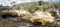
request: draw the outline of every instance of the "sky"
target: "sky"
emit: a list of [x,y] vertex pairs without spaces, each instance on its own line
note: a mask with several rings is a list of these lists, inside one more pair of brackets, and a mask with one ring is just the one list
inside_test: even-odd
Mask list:
[[[1,0],[0,0],[0,4],[3,4],[3,6],[8,6],[6,5],[11,6],[13,5],[11,3],[14,1],[17,3],[15,4],[22,3],[31,2],[35,2],[39,0]],[[54,2],[58,2],[60,0],[53,0]],[[49,1],[47,0],[41,0],[44,1]]]

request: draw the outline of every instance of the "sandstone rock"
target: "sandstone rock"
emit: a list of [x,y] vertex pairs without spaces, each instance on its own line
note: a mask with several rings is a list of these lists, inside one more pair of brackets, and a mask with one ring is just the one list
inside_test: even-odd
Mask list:
[[48,22],[50,22],[50,23],[55,21],[55,18],[52,16],[51,15],[49,12],[35,12],[35,14],[39,17],[37,18],[41,18]]
[[[32,16],[28,16],[30,15],[28,14],[25,14],[21,17],[23,18],[17,18],[21,20],[21,19],[29,22],[29,21],[33,23],[37,22],[41,22],[43,26],[44,25],[48,22],[51,23],[52,23],[56,20],[55,19],[53,16],[52,17],[50,13],[46,12],[37,12],[33,14],[30,14]],[[24,15],[25,15],[25,16],[24,17]]]
[[21,10],[3,10],[5,11],[0,12],[4,14],[5,13],[9,13],[13,15],[17,15],[16,14],[19,16],[23,14],[31,14],[27,11]]
[[3,11],[4,14],[4,12],[7,13],[14,13],[12,15],[16,13],[19,17],[16,19],[20,20],[24,20],[29,22],[29,21],[33,23],[37,22],[41,22],[43,26],[44,25],[48,22],[51,23],[55,21],[55,18],[52,16],[51,15],[49,12],[38,12],[36,11],[35,13],[31,13],[27,11],[21,10],[10,10],[8,11]]

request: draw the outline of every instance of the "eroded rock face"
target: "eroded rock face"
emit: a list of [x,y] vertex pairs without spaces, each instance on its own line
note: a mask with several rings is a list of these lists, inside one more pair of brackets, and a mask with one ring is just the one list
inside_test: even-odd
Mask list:
[[17,19],[18,21],[23,20],[29,22],[35,23],[36,22],[41,22],[43,26],[44,25],[48,22],[51,23],[53,23],[55,20],[56,19],[52,16],[51,15],[49,12],[40,12],[36,11],[35,13],[31,13],[27,11],[19,10],[11,10],[7,11],[1,11],[4,13],[13,13],[12,16],[13,14],[16,15],[16,13],[19,17]]
[[23,14],[31,14],[29,12],[22,10],[5,10],[1,12],[2,14],[7,13],[9,13],[13,15],[18,15],[19,16]]
[[49,12],[35,12],[36,15],[37,13],[38,18],[41,18],[45,20],[46,21],[52,23],[50,22],[54,22],[55,18],[52,16],[51,15]]
[[[41,22],[43,26],[44,25],[48,22],[51,23],[53,23],[55,20],[56,19],[52,16],[51,15],[49,12],[36,12],[32,14],[30,13],[31,16],[28,15],[30,14],[25,14],[20,18],[21,17],[17,18],[21,20],[22,19],[29,22],[30,21],[33,23],[37,22]],[[25,15],[25,16],[24,17],[24,15]]]

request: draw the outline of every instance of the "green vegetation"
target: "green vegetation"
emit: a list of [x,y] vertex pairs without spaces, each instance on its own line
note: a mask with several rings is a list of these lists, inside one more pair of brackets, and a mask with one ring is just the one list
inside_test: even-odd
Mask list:
[[8,6],[7,6],[0,6],[0,11],[4,10],[8,10],[12,8]]
[[[48,9],[52,9],[51,8],[53,9],[54,6],[55,9],[60,8],[60,2],[51,2],[53,4],[48,3],[50,2],[39,1],[40,2],[32,2],[26,3],[16,4],[12,6],[12,8],[8,6],[0,6],[0,11],[3,10],[15,9],[19,9],[26,10],[30,12],[40,11],[44,11]],[[52,6],[49,6],[50,5]]]
[[26,10],[30,12],[40,11],[44,11],[48,9],[52,9],[51,8],[53,9],[53,7],[56,8],[60,6],[55,7],[57,6],[54,6],[59,4],[59,1],[58,3],[56,2],[51,2],[51,4],[48,2],[38,1],[40,2],[33,2],[25,3],[17,4],[12,7],[16,7],[14,8],[18,9]]
[[[1,10],[9,10],[9,9],[22,9],[22,10],[26,10],[31,12],[35,12],[35,11],[44,11],[48,9],[50,9],[54,7],[54,8],[59,8],[60,9],[60,2],[51,2],[52,4],[50,4],[49,2],[39,1],[39,2],[29,2],[29,3],[21,3],[21,4],[16,4],[12,6],[12,8],[8,6],[0,6],[0,12]],[[51,6],[48,6],[51,5]],[[41,7],[41,6],[43,6]],[[52,7],[52,6],[54,6]],[[46,7],[48,7],[46,8]],[[46,6],[45,5],[46,5]]]

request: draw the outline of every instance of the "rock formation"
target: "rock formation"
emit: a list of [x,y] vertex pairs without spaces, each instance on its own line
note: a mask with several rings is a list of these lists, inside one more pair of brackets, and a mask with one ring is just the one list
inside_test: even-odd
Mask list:
[[[29,14],[32,16],[27,16],[29,15],[25,14],[17,19],[21,19],[19,20],[24,19],[22,20],[30,22],[34,23],[39,22],[43,24],[41,25],[45,25],[47,22],[52,23],[55,21],[55,18],[52,16],[51,15],[49,12],[36,12],[33,14]],[[25,15],[25,16],[24,17],[24,15]]]
[[45,25],[47,22],[52,23],[56,20],[55,19],[49,12],[39,12],[37,11],[33,13],[27,12],[29,11],[19,10],[10,10],[8,11],[6,10],[1,12],[4,13],[2,15],[6,13],[8,13],[12,16],[18,15],[16,16],[18,16],[17,20],[19,21],[23,20],[24,21],[35,23],[38,22],[43,24],[41,25]]

